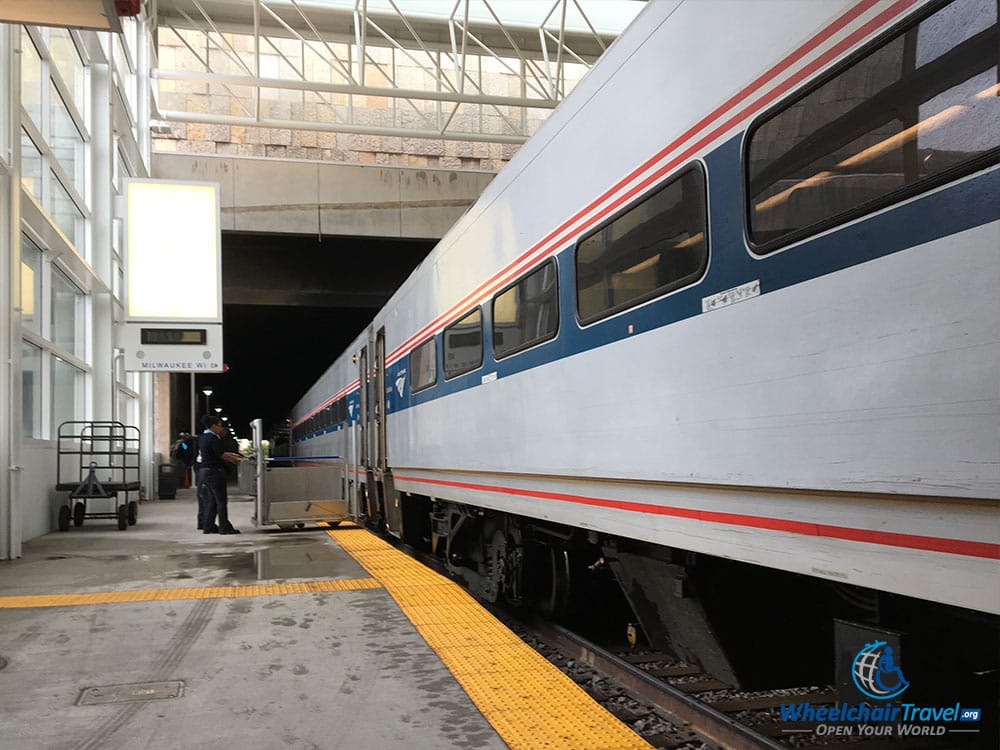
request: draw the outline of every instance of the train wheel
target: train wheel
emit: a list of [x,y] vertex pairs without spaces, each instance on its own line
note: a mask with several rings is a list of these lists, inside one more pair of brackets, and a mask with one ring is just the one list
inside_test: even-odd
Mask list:
[[134,525],[137,523],[138,513],[138,505],[137,501],[130,501],[127,505],[127,519],[128,525]]
[[66,504],[60,507],[58,514],[58,529],[62,532],[68,531],[70,526],[71,518],[71,513],[70,509]]
[[78,502],[74,505],[72,514],[73,518],[73,522],[76,527],[79,527],[83,525],[85,517],[85,509],[86,507],[84,502]]
[[555,547],[547,547],[547,566],[543,560],[539,572],[544,575],[547,568],[548,579],[541,582],[537,592],[536,605],[541,614],[548,618],[558,619],[565,615],[569,599],[570,583],[570,569],[568,551]]
[[506,576],[506,564],[507,544],[506,537],[502,531],[495,530],[489,544],[485,545],[487,558],[487,581],[484,593],[484,598],[491,603],[495,603],[505,584]]
[[515,528],[510,530],[509,535],[503,591],[504,600],[509,604],[515,606],[521,606],[524,600],[525,568],[524,552],[521,542],[521,535],[519,529]]
[[126,505],[123,504],[117,507],[117,522],[119,530],[126,530],[128,525],[128,510]]

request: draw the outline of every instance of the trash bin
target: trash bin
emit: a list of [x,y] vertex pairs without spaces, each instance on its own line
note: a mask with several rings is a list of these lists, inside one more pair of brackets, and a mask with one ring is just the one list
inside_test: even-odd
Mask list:
[[175,499],[178,483],[177,470],[174,464],[166,463],[164,464],[159,464],[157,481],[158,499]]

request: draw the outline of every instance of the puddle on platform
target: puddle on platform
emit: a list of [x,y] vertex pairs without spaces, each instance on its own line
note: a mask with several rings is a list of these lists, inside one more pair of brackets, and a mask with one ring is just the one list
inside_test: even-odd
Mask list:
[[324,541],[314,541],[303,543],[275,544],[245,552],[217,553],[189,553],[166,556],[177,564],[177,572],[170,577],[176,580],[194,579],[207,569],[222,572],[225,583],[241,583],[285,579],[306,579],[329,578],[353,574],[352,561],[342,550]]
[[301,578],[326,578],[342,576],[351,570],[353,561],[340,549],[324,541],[319,541],[306,544],[268,546],[254,551],[257,579],[262,580]]
[[[237,553],[191,553],[167,555],[166,559],[176,565],[176,572],[168,576],[173,580],[203,579],[207,571],[213,582],[230,583],[242,583],[256,580],[254,558],[253,553],[239,552]],[[215,581],[213,574],[222,573],[222,581]]]

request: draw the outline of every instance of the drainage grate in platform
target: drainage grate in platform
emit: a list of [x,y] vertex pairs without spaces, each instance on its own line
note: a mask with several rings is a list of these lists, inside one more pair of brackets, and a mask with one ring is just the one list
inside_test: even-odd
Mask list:
[[146,701],[177,698],[183,694],[184,681],[167,681],[165,682],[155,682],[91,687],[83,689],[76,705],[95,705]]

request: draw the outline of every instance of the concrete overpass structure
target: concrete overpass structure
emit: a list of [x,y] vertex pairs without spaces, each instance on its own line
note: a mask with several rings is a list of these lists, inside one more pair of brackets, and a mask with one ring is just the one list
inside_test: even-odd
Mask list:
[[155,178],[219,182],[221,189],[222,231],[406,238],[440,238],[491,181],[494,174],[485,172],[380,166],[155,153],[152,160],[152,173]]
[[438,240],[476,199],[494,175],[481,172],[170,154],[153,154],[152,175],[159,179],[208,181],[220,183],[223,242],[223,302],[229,304],[354,308],[376,308],[385,302],[427,250],[428,241]]

